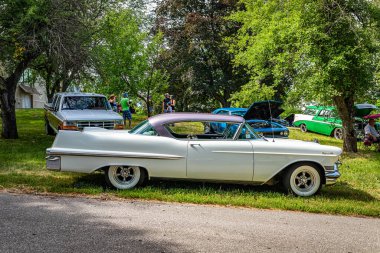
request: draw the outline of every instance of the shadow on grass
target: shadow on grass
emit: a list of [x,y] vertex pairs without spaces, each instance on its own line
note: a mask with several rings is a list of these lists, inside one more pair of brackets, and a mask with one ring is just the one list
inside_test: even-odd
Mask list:
[[[231,196],[235,195],[254,196],[261,195],[264,197],[271,197],[288,196],[279,184],[271,186],[267,185],[247,185],[241,184],[219,183],[174,180],[154,179],[149,181],[145,187],[136,188],[154,192],[161,192],[165,194],[175,194],[179,192],[186,193],[193,193],[206,196],[212,194],[227,195]],[[323,199],[336,200],[349,200],[367,202],[375,201],[376,199],[371,195],[361,190],[355,189],[348,184],[343,182],[340,182],[333,186],[324,187],[320,195],[315,196],[315,198],[323,197]],[[72,186],[75,188],[81,188],[102,187],[103,191],[112,192],[116,192],[119,190],[113,190],[107,187],[103,173],[96,173],[77,177]]]

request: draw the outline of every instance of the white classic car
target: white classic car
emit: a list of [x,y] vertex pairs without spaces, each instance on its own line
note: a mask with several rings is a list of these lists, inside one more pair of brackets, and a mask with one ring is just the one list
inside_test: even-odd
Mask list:
[[[193,113],[175,113],[158,115],[148,119],[129,131],[108,130],[99,128],[86,128],[82,131],[59,131],[51,148],[47,149],[47,170],[89,173],[99,170],[104,170],[106,180],[109,185],[118,189],[129,189],[139,185],[152,178],[170,178],[192,180],[228,182],[248,184],[272,184],[280,182],[288,192],[300,196],[310,196],[319,192],[323,185],[334,184],[340,175],[338,168],[338,158],[342,151],[340,148],[322,145],[318,143],[284,139],[266,139],[258,136],[242,117],[235,116]],[[213,133],[210,124],[215,123],[226,122],[226,130],[222,133]]]

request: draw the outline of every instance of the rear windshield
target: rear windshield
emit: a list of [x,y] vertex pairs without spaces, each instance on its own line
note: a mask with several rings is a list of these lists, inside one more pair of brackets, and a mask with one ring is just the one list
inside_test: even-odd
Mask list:
[[111,110],[110,106],[106,98],[105,97],[97,96],[66,96],[62,104],[62,110]]

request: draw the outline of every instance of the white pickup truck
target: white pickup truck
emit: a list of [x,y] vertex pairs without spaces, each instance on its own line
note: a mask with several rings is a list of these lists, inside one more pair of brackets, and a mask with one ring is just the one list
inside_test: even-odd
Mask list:
[[81,130],[85,127],[99,127],[107,129],[124,129],[123,118],[117,113],[113,111],[107,99],[104,95],[91,93],[71,93],[58,93],[54,95],[52,103],[45,104],[45,127],[47,135],[52,135],[56,133],[60,130]]

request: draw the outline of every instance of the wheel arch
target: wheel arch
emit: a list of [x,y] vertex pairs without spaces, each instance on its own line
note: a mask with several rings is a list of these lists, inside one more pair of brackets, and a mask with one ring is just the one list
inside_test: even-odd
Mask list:
[[325,171],[323,166],[319,163],[315,161],[305,160],[301,161],[298,161],[291,163],[287,165],[282,169],[274,176],[269,180],[267,181],[269,181],[275,178],[277,180],[281,180],[284,176],[287,171],[293,166],[307,164],[311,164],[315,165],[317,169],[318,169],[321,176],[321,178],[322,184],[326,184]]

